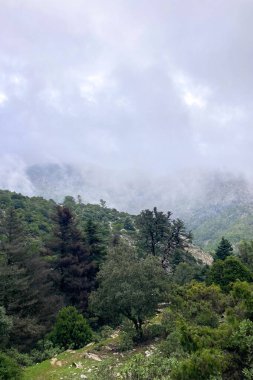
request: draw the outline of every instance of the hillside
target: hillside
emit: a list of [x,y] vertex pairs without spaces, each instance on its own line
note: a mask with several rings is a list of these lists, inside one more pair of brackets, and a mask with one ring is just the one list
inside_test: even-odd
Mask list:
[[56,201],[62,201],[67,194],[75,197],[79,194],[83,197],[84,203],[97,203],[102,198],[106,200],[109,206],[134,214],[139,213],[142,209],[151,208],[155,205],[165,211],[169,210],[173,212],[174,216],[183,219],[188,227],[193,233],[195,243],[207,250],[214,250],[222,236],[228,237],[235,246],[242,239],[250,239],[253,234],[252,218],[253,214],[253,186],[245,177],[226,172],[212,171],[197,171],[181,172],[175,177],[158,178],[152,181],[146,176],[126,173],[124,180],[120,179],[118,173],[105,171],[97,167],[80,168],[73,165],[57,164],[48,164],[46,165],[34,165],[26,168],[26,181],[29,182],[34,194],[42,196],[48,199],[52,198]]
[[[1,190],[0,197],[0,203],[3,207],[9,202],[27,214],[26,218],[31,232],[36,235],[44,235],[49,232],[50,228],[47,220],[55,202],[62,202],[66,196],[77,214],[81,216],[81,224],[91,218],[98,222],[103,221],[104,225],[109,225],[113,232],[119,233],[122,228],[126,227],[125,221],[129,218],[134,222],[134,215],[142,209],[149,208],[155,205],[165,211],[169,210],[173,212],[174,217],[178,217],[185,221],[187,228],[193,232],[194,243],[207,251],[215,249],[222,236],[228,238],[235,246],[242,240],[250,240],[253,235],[253,202],[252,187],[244,178],[222,173],[188,174],[171,182],[156,182],[156,189],[152,183],[145,184],[145,192],[139,190],[144,183],[139,181],[130,184],[127,188],[120,183],[116,188],[112,185],[107,188],[105,176],[101,183],[96,183],[96,171],[89,170],[81,172],[75,167],[68,165],[36,165],[27,169],[27,174],[34,193],[38,195],[31,198]],[[127,212],[120,212],[109,206],[112,204],[119,205],[119,209],[131,210],[131,215]],[[101,198],[108,202],[108,206],[103,208],[98,203]],[[76,200],[79,193],[83,199]],[[69,196],[74,196],[75,200]]]

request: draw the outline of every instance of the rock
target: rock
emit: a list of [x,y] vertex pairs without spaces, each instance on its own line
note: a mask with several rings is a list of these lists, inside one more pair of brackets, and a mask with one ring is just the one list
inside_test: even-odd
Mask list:
[[92,342],[88,344],[87,343],[86,347],[89,347],[95,344],[96,343]]
[[93,353],[85,353],[85,357],[91,359],[92,359],[96,361],[102,361],[102,359],[97,355]]
[[56,366],[61,367],[63,365],[62,361],[58,360],[55,356],[55,358],[52,358],[50,361],[50,362],[52,366]]
[[80,362],[77,363],[73,362],[72,366],[73,366],[77,368],[82,369],[83,367],[82,363]]
[[80,378],[83,379],[88,379],[88,377],[86,375],[82,374],[81,374]]
[[115,331],[110,337],[114,339],[118,337],[119,335],[119,331]]
[[186,249],[190,255],[191,254],[197,261],[201,261],[204,265],[205,264],[209,266],[212,265],[213,259],[213,257],[208,253],[202,250],[201,248],[189,243],[188,243],[186,247]]

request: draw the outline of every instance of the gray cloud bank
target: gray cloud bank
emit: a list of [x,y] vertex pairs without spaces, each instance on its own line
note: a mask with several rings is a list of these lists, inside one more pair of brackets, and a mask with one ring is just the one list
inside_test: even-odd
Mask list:
[[[168,182],[180,173],[198,168],[202,171],[230,171],[236,173],[244,173],[250,180],[253,155],[252,109],[253,89],[252,62],[253,58],[253,2],[249,0],[181,0],[134,1],[130,0],[76,0],[71,2],[60,0],[27,0],[23,2],[16,0],[0,0],[0,127],[1,137],[0,186],[32,194],[36,191],[28,172],[32,165],[53,163],[61,166],[66,163],[77,168],[86,182],[92,177],[92,193],[90,199],[114,195],[118,200],[124,189],[137,204],[145,194],[147,187],[155,188],[158,176],[160,183]],[[192,175],[191,180],[193,189],[197,178]],[[155,191],[157,198],[162,197],[161,192]]]

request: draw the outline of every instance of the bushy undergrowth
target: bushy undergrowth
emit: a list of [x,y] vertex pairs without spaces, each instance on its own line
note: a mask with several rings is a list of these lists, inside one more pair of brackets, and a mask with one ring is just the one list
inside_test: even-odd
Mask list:
[[74,307],[70,306],[62,309],[59,313],[57,317],[55,325],[52,332],[49,336],[53,343],[58,346],[66,349],[69,348],[80,348],[90,342],[92,338],[92,331],[84,317],[80,314],[78,312]]
[[21,380],[22,378],[22,370],[21,368],[14,359],[4,353],[0,352],[0,379],[3,380]]

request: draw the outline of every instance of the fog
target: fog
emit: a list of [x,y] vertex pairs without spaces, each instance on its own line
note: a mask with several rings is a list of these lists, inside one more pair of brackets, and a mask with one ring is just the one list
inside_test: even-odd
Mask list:
[[[252,72],[253,46],[253,2],[249,0],[181,0],[134,1],[130,0],[76,0],[71,2],[60,0],[27,0],[23,2],[16,0],[0,0],[0,130],[1,134],[0,169],[0,187],[22,192],[29,195],[41,193],[50,198],[50,190],[56,198],[69,192],[75,195],[80,192],[89,202],[105,198],[112,206],[134,210],[149,206],[153,201],[164,206],[173,205],[173,199],[182,193],[182,197],[199,194],[204,178],[222,173],[243,183],[243,177],[252,182],[253,137],[252,122],[253,77]],[[53,163],[63,169],[59,177],[66,179],[52,185],[53,178],[44,179],[44,188],[31,174],[31,166],[40,165],[43,177]],[[68,182],[66,167],[72,167]]]

